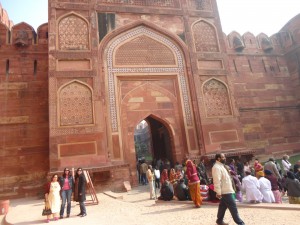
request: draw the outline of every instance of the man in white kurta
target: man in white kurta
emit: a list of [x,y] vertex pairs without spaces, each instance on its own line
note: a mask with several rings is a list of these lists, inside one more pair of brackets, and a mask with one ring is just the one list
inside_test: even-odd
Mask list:
[[242,179],[242,190],[245,190],[246,192],[246,201],[249,202],[254,203],[258,203],[262,202],[263,196],[259,189],[260,187],[260,185],[257,178],[251,175],[249,171],[247,171],[245,172],[246,176]]
[[263,171],[259,171],[257,174],[258,178],[259,177],[258,181],[260,186],[259,190],[260,190],[263,196],[263,200],[262,201],[266,203],[271,203],[275,202],[275,198],[273,193],[271,189],[271,182],[267,179],[264,177],[264,173]]

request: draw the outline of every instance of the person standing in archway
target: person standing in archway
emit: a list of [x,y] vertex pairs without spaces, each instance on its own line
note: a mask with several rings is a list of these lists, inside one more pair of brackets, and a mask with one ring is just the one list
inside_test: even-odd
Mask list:
[[225,155],[221,153],[222,154],[216,154],[215,159],[216,161],[212,169],[212,173],[214,186],[214,190],[216,193],[216,197],[220,199],[216,223],[219,225],[229,225],[223,221],[225,213],[227,209],[228,208],[236,224],[241,225],[245,225],[245,224],[239,216],[235,200],[234,201],[233,194],[234,192],[230,176],[224,165],[225,165],[226,159]]
[[140,171],[141,175],[142,185],[147,185],[148,182],[147,181],[146,172],[147,174],[148,166],[146,162],[145,163],[145,158],[144,160],[143,158],[142,163],[140,167]]
[[154,186],[154,174],[152,170],[152,166],[150,165],[148,165],[148,169],[146,174],[149,185],[150,193],[150,200],[155,198],[156,196],[155,197]]

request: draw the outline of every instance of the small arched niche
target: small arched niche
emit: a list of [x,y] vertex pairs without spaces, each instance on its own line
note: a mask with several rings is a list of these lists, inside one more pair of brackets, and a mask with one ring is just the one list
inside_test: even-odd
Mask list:
[[89,45],[89,25],[87,20],[78,14],[72,13],[65,15],[59,19],[58,20],[58,46],[59,50],[87,50],[90,48]]
[[232,112],[229,95],[227,86],[221,81],[214,78],[212,78],[204,83],[203,86],[203,93],[206,111],[207,113],[207,117],[214,117],[231,116]]
[[208,22],[204,20],[198,20],[200,21],[196,21],[192,26],[192,28],[194,43],[196,52],[219,52],[219,48],[218,39],[215,27],[211,24]]
[[93,124],[94,120],[93,112],[92,89],[86,84],[80,81],[75,80],[68,83],[61,87],[58,91],[59,117],[59,126],[63,126],[86,125]]

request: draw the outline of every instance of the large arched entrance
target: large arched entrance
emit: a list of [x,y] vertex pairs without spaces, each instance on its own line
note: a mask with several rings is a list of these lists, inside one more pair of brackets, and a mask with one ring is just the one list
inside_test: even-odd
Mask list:
[[173,158],[172,154],[173,144],[173,139],[167,127],[161,122],[158,119],[151,116],[149,116],[138,124],[135,130],[134,135],[136,155],[138,160],[145,159],[149,163],[153,163],[151,164],[157,165],[156,163],[159,159],[163,161],[165,160],[170,162],[173,166]]
[[[144,25],[140,25],[124,31],[107,41],[104,53],[105,82],[107,86],[108,119],[107,121],[108,137],[112,137],[108,142],[110,151],[110,155],[113,162],[122,162],[129,163],[131,170],[131,177],[135,180],[136,170],[136,155],[134,139],[134,134],[135,128],[139,122],[145,119],[149,123],[152,130],[151,132],[154,136],[153,157],[168,157],[172,162],[180,161],[192,152],[199,153],[194,120],[186,71],[184,55],[182,51],[178,46],[177,42],[169,36],[161,33],[156,30]],[[161,152],[161,148],[167,149]]]

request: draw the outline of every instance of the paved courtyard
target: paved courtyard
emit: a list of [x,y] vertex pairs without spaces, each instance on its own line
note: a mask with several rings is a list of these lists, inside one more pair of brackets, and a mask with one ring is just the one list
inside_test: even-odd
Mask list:
[[[51,221],[50,224],[63,225],[141,225],[199,225],[215,225],[217,210],[217,204],[206,204],[197,209],[193,207],[192,202],[184,202],[174,201],[168,202],[149,200],[148,186],[140,186],[127,193],[120,193],[124,199],[115,199],[102,193],[98,194],[99,205],[93,205],[87,206],[87,217],[80,218],[75,215],[79,213],[79,206],[72,202],[72,206],[71,217],[56,221]],[[262,204],[253,205],[245,204],[239,205],[239,212],[246,225],[298,225],[300,220],[300,205],[291,205],[287,203],[281,204]],[[45,217],[41,216],[44,201],[31,198],[23,199],[12,200],[10,210],[6,217],[7,224],[22,225],[41,224],[45,224]],[[232,225],[235,224],[231,217],[229,212],[227,212],[224,220]]]

